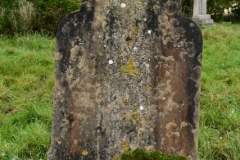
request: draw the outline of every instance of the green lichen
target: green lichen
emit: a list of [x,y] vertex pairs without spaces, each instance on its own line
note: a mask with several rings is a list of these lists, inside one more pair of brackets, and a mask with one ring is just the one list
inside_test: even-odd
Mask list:
[[125,153],[124,152],[121,156],[121,160],[187,160],[187,158],[182,156],[178,156],[168,155],[161,153],[160,151],[148,152],[143,149],[137,149],[131,152]]
[[139,76],[141,74],[140,70],[136,69],[135,65],[134,64],[132,56],[128,61],[126,65],[121,67],[121,72],[127,75],[128,76]]

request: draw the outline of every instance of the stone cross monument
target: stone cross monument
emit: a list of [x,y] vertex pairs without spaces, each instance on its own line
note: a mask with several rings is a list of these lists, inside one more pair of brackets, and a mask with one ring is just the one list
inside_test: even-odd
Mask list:
[[194,0],[193,16],[193,20],[197,22],[198,24],[203,25],[213,25],[214,21],[213,23],[213,19],[210,18],[212,17],[208,14],[207,13],[207,0]]
[[199,28],[192,20],[185,18],[181,15],[180,0],[83,0],[79,11],[70,14],[60,22],[57,33],[57,43],[55,81],[53,115],[53,127],[51,149],[48,155],[48,160],[116,160],[120,158],[122,153],[130,152],[138,148],[151,152],[157,150],[167,154],[184,156],[192,160],[197,160],[198,131],[201,66],[202,38]]

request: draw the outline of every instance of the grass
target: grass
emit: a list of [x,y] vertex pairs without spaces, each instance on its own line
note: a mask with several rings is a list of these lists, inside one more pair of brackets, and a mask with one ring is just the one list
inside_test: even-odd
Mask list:
[[44,158],[49,147],[51,134],[51,112],[53,88],[53,76],[55,44],[55,39],[36,34],[34,35],[27,35],[23,36],[17,35],[11,38],[1,37],[0,44],[0,118],[0,160],[20,159],[24,160],[31,159],[42,159]]
[[201,109],[199,143],[199,150],[201,159],[211,160],[215,159],[224,160],[234,160],[240,159],[240,155],[239,151],[240,145],[240,95],[240,60],[240,48],[239,44],[240,34],[240,25],[227,24],[223,25],[218,25],[203,29],[204,44],[203,63],[201,95]]
[[[0,37],[0,134],[0,160],[12,160],[16,159],[21,160],[35,160],[46,159],[46,154],[49,149],[51,134],[51,116],[53,92],[53,82],[54,64],[55,42],[54,38],[35,34],[33,35],[23,35],[25,36],[16,35],[10,38],[4,36]],[[218,24],[214,26],[202,29],[204,40],[203,67],[202,78],[201,107],[199,142],[199,155],[201,160],[234,160],[240,159],[240,154],[239,150],[240,146],[240,74],[240,47],[238,39],[240,39],[240,25],[228,24]]]

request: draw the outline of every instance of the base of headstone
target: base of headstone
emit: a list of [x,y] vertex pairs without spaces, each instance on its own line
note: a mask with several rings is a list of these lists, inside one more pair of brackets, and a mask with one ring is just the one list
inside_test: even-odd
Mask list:
[[208,14],[204,15],[199,15],[192,18],[193,20],[194,21],[201,26],[209,25],[213,25],[214,23],[214,22],[210,15]]

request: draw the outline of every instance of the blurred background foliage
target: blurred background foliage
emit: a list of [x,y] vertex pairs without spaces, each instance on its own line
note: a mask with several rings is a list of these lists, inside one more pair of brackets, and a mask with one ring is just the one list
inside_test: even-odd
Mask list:
[[[6,34],[11,35],[15,33],[30,32],[46,32],[51,33],[53,36],[56,32],[57,27],[61,19],[65,17],[68,14],[79,9],[81,0],[2,0],[0,3],[0,34]],[[208,14],[212,14],[211,15],[215,22],[229,22],[236,23],[240,22],[240,0],[207,0]],[[193,0],[181,0],[182,12],[185,16],[191,18],[193,10]],[[224,9],[228,9],[231,8],[228,12],[228,14],[224,14]]]
[[[240,0],[207,0],[207,13],[211,15],[211,17],[214,21],[215,22],[226,22],[239,23],[240,21]],[[193,13],[193,4],[194,0],[181,0],[182,9],[182,13],[187,17],[191,18]],[[225,14],[224,15],[224,10],[227,9],[226,11],[229,13]]]
[[79,9],[80,5],[80,0],[4,0],[0,2],[0,34],[7,34],[11,35],[15,33],[30,32],[47,32],[53,34],[55,33],[59,22],[63,18],[68,14],[74,11]]

